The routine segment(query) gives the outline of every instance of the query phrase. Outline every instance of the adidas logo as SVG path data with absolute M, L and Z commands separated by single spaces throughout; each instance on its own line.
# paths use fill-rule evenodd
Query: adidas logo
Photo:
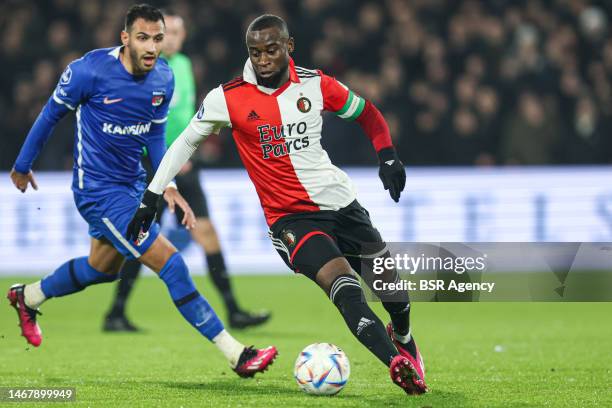
M 248 114 L 247 119 L 247 120 L 251 121 L 252 120 L 259 120 L 260 118 L 258 114 L 253 110 Z
M 360 335 L 363 330 L 374 323 L 375 322 L 371 320 L 364 317 L 362 317 L 359 322 L 357 328 L 357 335 Z
M 389 160 L 384 162 L 386 163 L 386 164 L 390 166 L 394 164 L 395 160 Z

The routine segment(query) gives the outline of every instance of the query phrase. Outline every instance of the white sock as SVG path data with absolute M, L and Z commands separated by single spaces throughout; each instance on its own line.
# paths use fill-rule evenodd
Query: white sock
M 245 346 L 234 338 L 224 329 L 217 336 L 213 338 L 213 342 L 225 356 L 230 364 L 231 368 L 235 368 L 238 362 L 239 358 L 241 354 L 245 348 Z
M 393 334 L 396 340 L 397 340 L 401 343 L 404 344 L 408 343 L 411 339 L 411 332 L 409 329 L 409 332 L 405 335 L 401 335 L 394 331 L 393 330 Z
M 24 289 L 24 301 L 27 306 L 33 309 L 38 309 L 42 303 L 47 299 L 43 292 L 41 288 L 41 280 L 31 284 L 26 285 Z

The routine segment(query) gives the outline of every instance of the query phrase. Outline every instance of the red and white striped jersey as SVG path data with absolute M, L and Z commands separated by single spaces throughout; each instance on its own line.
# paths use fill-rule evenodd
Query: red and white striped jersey
M 277 90 L 258 86 L 252 63 L 247 59 L 243 75 L 209 92 L 190 124 L 200 136 L 218 132 L 223 127 L 230 126 L 241 158 L 259 196 L 269 226 L 282 216 L 295 213 L 324 210 L 337 210 L 350 204 L 355 198 L 355 191 L 352 183 L 344 172 L 332 164 L 321 144 L 322 111 L 330 111 L 347 120 L 355 120 L 364 109 L 365 100 L 352 92 L 340 82 L 318 70 L 311 70 L 295 66 L 292 59 L 289 64 L 290 80 Z

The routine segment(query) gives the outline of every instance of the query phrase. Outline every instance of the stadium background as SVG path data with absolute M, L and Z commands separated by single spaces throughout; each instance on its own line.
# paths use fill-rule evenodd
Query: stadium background
M 612 6 L 609 1 L 566 0 L 530 1 L 419 0 L 355 1 L 308 0 L 300 1 L 261 0 L 257 1 L 217 0 L 204 2 L 173 1 L 171 7 L 184 17 L 189 34 L 184 50 L 192 58 L 200 98 L 213 87 L 240 74 L 246 57 L 244 31 L 249 21 L 262 12 L 272 12 L 286 18 L 296 42 L 295 60 L 301 66 L 321 69 L 343 81 L 380 106 L 390 124 L 393 136 L 406 165 L 524 165 L 607 163 L 612 159 L 610 138 L 612 113 L 612 38 L 609 31 Z M 125 1 L 77 0 L 7 1 L 0 4 L 0 30 L 3 40 L 0 49 L 3 74 L 0 79 L 0 130 L 3 136 L 3 148 L 0 154 L 0 169 L 10 169 L 22 141 L 67 63 L 92 49 L 117 45 L 126 7 Z M 376 163 L 367 139 L 358 135 L 358 128 L 330 118 L 325 126 L 325 143 L 336 163 L 343 165 L 370 165 Z M 63 170 L 72 168 L 72 125 L 65 119 L 37 163 L 39 170 Z M 208 166 L 234 167 L 240 164 L 230 137 L 223 136 L 202 146 L 199 157 Z M 155 5 L 166 6 L 169 2 L 151 1 Z
M 295 61 L 302 66 L 321 69 L 338 78 L 378 105 L 389 122 L 393 139 L 408 170 L 407 192 L 396 206 L 383 191 L 375 171 L 376 157 L 370 144 L 357 125 L 326 114 L 323 142 L 333 161 L 355 177 L 361 202 L 371 211 L 374 221 L 388 241 L 612 241 L 612 191 L 607 182 L 612 174 L 612 66 L 611 3 L 604 1 L 568 0 L 534 1 L 449 1 L 435 0 L 342 1 L 320 0 L 288 1 L 261 0 L 257 1 L 216 0 L 204 2 L 182 1 L 150 3 L 171 8 L 184 17 L 189 34 L 183 51 L 192 58 L 199 100 L 213 87 L 240 74 L 246 57 L 243 32 L 251 19 L 264 11 L 284 16 L 296 41 Z M 117 45 L 127 3 L 120 1 L 8 1 L 0 5 L 1 58 L 4 73 L 0 78 L 0 129 L 4 143 L 0 153 L 0 171 L 9 171 L 30 126 L 51 93 L 64 66 L 90 49 Z M 3 176 L 0 186 L 4 199 L 0 204 L 0 274 L 46 272 L 67 257 L 87 251 L 88 242 L 85 225 L 74 209 L 69 185 L 74 133 L 74 116 L 69 114 L 59 125 L 34 166 L 42 189 L 22 196 Z M 193 158 L 203 169 L 203 180 L 232 272 L 288 272 L 269 244 L 266 226 L 253 189 L 245 175 L 228 131 L 205 142 Z M 201 272 L 200 252 L 193 244 L 185 250 L 190 266 Z M 165 231 L 179 241 L 186 236 L 173 229 L 171 216 Z M 22 253 L 30 262 L 12 257 L 13 253 Z

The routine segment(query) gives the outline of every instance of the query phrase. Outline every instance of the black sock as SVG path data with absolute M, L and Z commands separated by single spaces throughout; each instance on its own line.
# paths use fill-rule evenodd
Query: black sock
M 408 300 L 404 301 L 396 301 L 382 302 L 385 309 L 389 314 L 391 319 L 394 331 L 398 334 L 404 336 L 408 334 L 410 330 L 410 304 Z M 406 292 L 406 299 L 408 296 Z
M 231 283 L 228 275 L 227 274 L 223 256 L 221 252 L 213 254 L 207 254 L 206 256 L 209 273 L 214 285 L 221 294 L 229 315 L 230 315 L 239 311 L 234 295 L 231 288 Z
M 394 282 L 398 282 L 400 278 L 395 268 L 386 270 L 381 274 L 373 274 L 372 259 L 368 258 L 361 258 L 358 265 L 361 271 L 363 279 L 371 290 L 381 301 L 385 310 L 389 313 L 393 326 L 395 332 L 404 336 L 410 331 L 410 302 L 408 292 L 404 290 L 375 290 L 373 281 L 380 280 L 387 283 Z M 384 257 L 390 257 L 388 251 Z
M 331 287 L 330 294 L 330 298 L 339 310 L 349 328 L 356 338 L 378 358 L 388 366 L 393 358 L 399 353 L 387 335 L 385 328 L 382 323 L 376 315 L 369 307 L 365 301 L 362 290 L 357 279 L 351 275 L 341 275 L 334 280 Z
M 116 295 L 109 316 L 125 316 L 125 305 L 140 271 L 141 265 L 137 260 L 127 260 L 120 273 L 120 277 L 117 286 Z

